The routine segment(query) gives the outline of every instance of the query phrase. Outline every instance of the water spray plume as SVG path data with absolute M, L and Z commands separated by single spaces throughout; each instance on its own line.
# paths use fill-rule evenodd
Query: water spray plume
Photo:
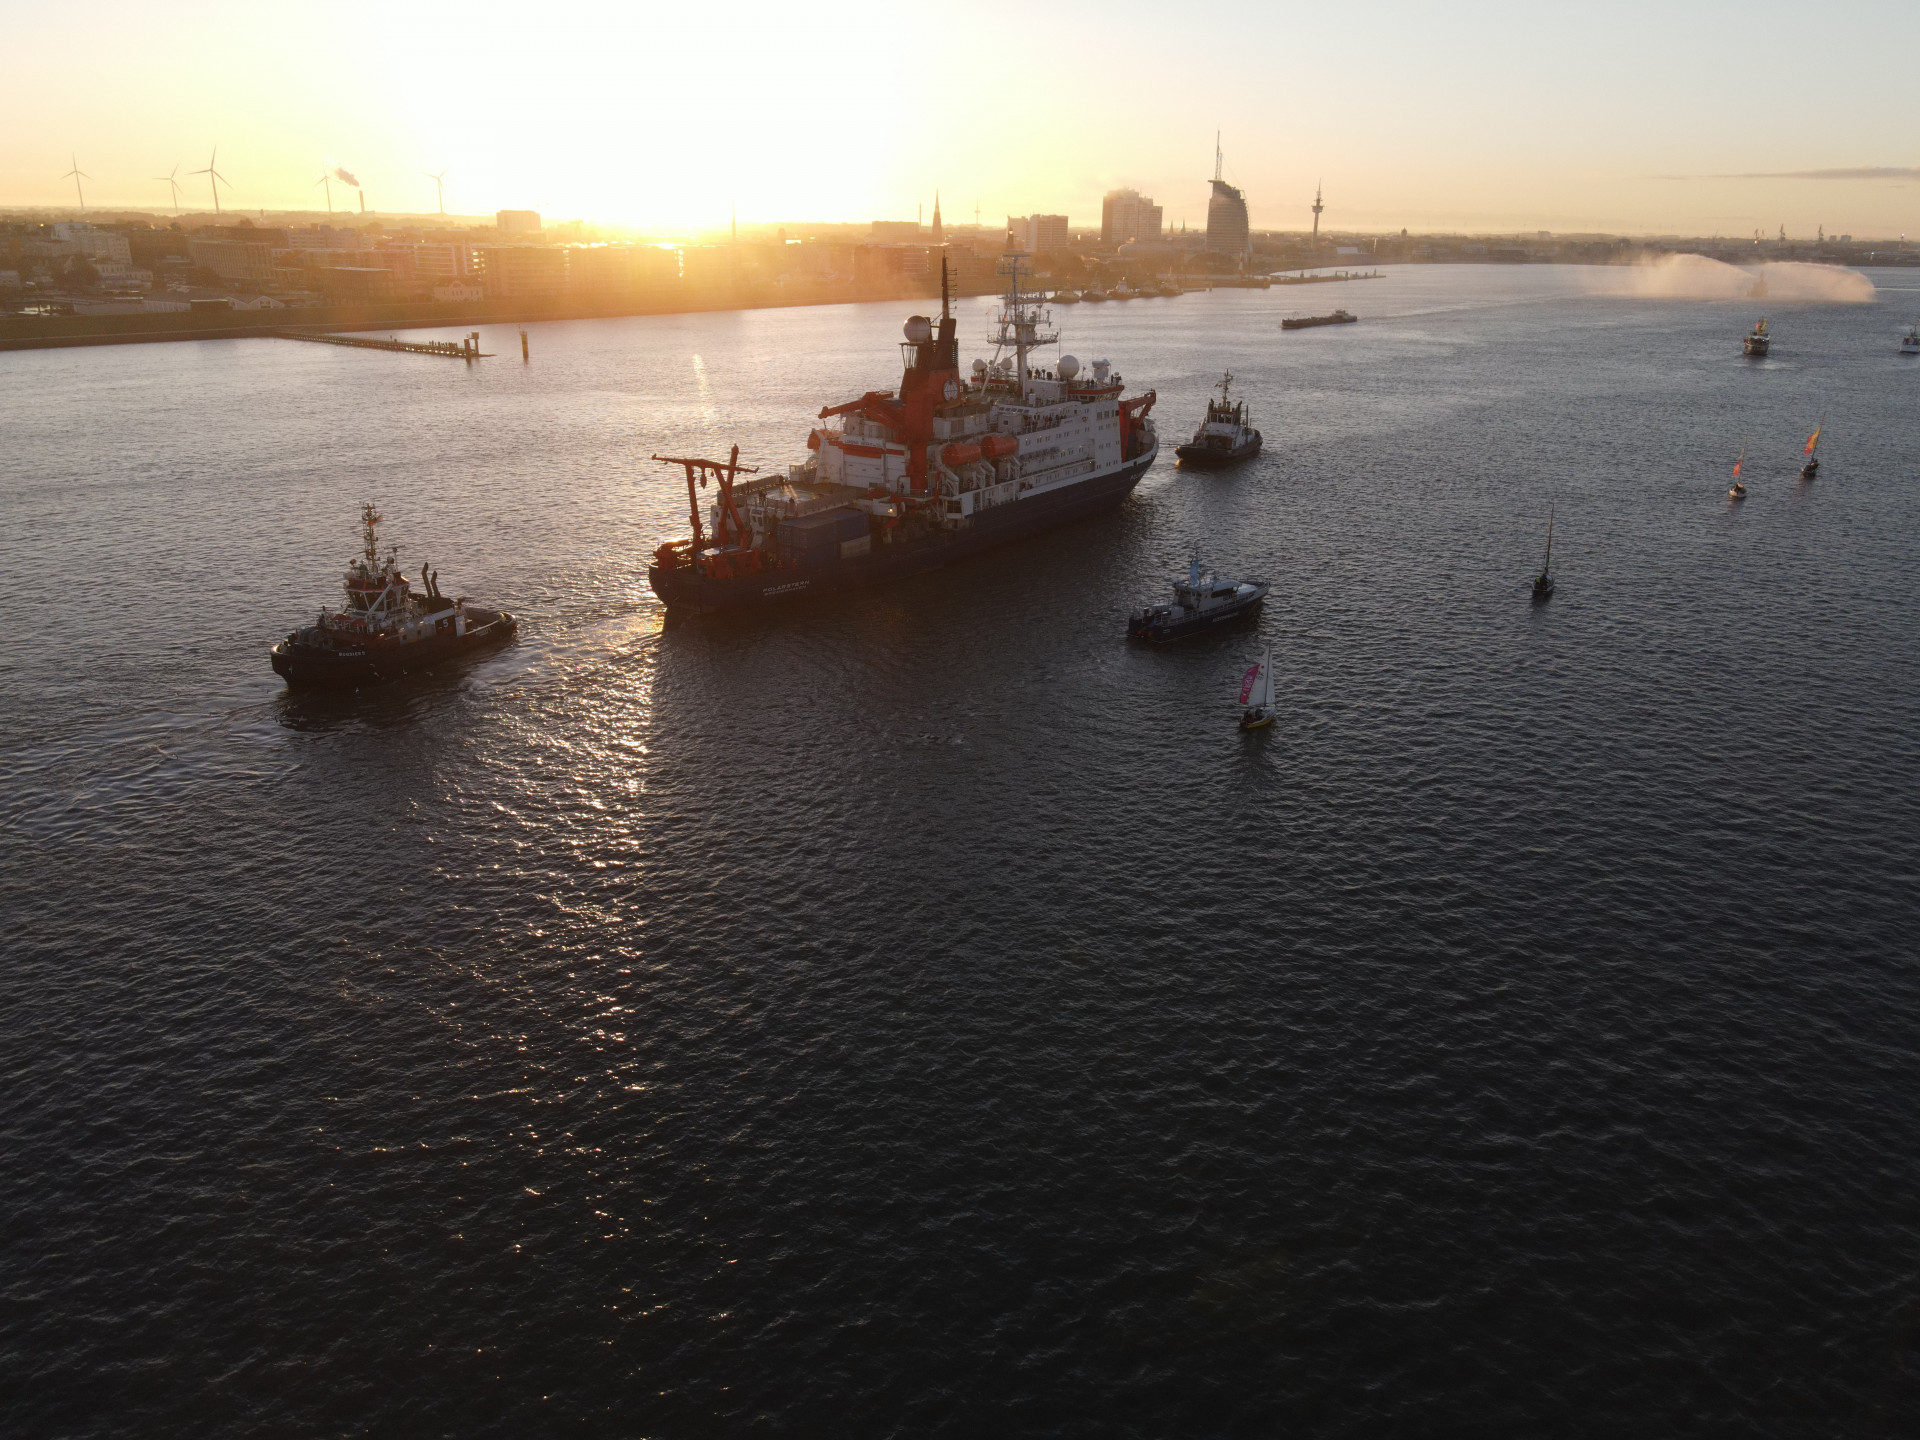
M 1735 300 L 1763 295 L 1768 299 L 1840 304 L 1871 303 L 1876 287 L 1864 274 L 1839 267 L 1798 262 L 1767 262 L 1752 268 L 1744 268 L 1696 254 L 1664 255 L 1629 265 L 1596 268 L 1585 278 L 1592 293 L 1658 299 Z

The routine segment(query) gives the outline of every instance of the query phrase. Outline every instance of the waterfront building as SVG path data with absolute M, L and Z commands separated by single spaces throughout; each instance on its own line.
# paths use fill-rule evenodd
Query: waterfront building
M 131 264 L 130 246 L 126 236 L 113 231 L 99 229 L 86 222 L 57 222 L 51 227 L 55 240 L 63 245 L 65 254 L 85 257 L 91 260 L 116 262 L 123 267 Z
M 479 280 L 490 299 L 556 299 L 566 288 L 569 253 L 566 249 L 524 245 L 475 246 L 475 268 Z
M 385 245 L 379 253 L 399 261 L 398 268 L 417 280 L 436 281 L 464 277 L 472 273 L 471 247 L 464 244 L 437 242 L 398 242 Z
M 1223 154 L 1216 140 L 1216 167 L 1209 204 L 1206 250 L 1241 259 L 1251 254 L 1250 231 L 1248 209 L 1242 191 L 1223 180 Z
M 256 240 L 233 238 L 242 233 L 234 230 L 198 232 L 188 238 L 187 247 L 193 265 L 206 267 L 226 281 L 271 282 L 274 277 L 273 246 L 265 239 Z
M 1155 244 L 1162 239 L 1163 208 L 1133 189 L 1119 189 L 1108 193 L 1103 200 L 1101 245 L 1103 249 L 1114 250 L 1127 243 Z
M 876 244 L 903 243 L 923 243 L 922 227 L 918 221 L 876 221 L 871 224 L 871 241 Z
M 322 293 L 332 303 L 369 303 L 389 301 L 394 297 L 394 275 L 390 269 L 370 266 L 331 266 L 316 272 Z

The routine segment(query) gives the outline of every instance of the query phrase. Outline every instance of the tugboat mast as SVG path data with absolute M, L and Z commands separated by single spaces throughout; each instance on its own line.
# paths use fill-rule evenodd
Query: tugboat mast
M 364 541 L 364 557 L 370 567 L 378 565 L 376 526 L 385 518 L 378 513 L 374 505 L 370 502 L 364 504 L 362 516 Z

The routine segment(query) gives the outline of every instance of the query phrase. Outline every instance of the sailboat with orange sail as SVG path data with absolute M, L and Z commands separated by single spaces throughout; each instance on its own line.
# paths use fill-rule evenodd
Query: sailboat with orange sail
M 1743 469 L 1746 446 L 1743 441 L 1742 450 L 1732 469 L 1732 475 L 1734 482 L 1729 489 L 1728 494 L 1730 498 L 1737 501 L 1747 497 L 1747 488 L 1739 478 Z
M 1824 427 L 1824 415 L 1807 440 L 1803 452 L 1807 458 L 1800 471 L 1800 478 L 1804 481 L 1813 481 L 1817 476 L 1819 465 L 1816 449 Z

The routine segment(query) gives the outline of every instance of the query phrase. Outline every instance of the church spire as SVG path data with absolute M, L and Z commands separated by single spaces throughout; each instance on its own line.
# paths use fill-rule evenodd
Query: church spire
M 936 194 L 931 227 L 931 242 L 935 245 L 945 244 L 938 189 Z

